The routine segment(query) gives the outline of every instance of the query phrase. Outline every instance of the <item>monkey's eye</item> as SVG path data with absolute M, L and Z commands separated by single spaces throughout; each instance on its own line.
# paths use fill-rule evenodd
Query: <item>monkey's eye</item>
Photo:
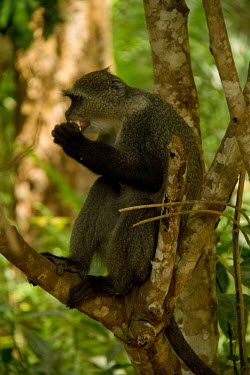
M 79 96 L 73 95 L 69 95 L 70 98 L 72 102 L 74 102 L 76 104 L 81 102 L 81 97 Z

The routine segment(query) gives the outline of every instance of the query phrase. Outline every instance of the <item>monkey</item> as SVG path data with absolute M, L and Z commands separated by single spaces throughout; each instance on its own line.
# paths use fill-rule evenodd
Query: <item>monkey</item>
M 62 147 L 66 154 L 99 176 L 92 187 L 84 204 L 74 224 L 70 241 L 69 257 L 59 257 L 49 253 L 41 253 L 56 265 L 57 274 L 61 275 L 66 271 L 80 274 L 81 283 L 71 290 L 67 306 L 71 308 L 77 307 L 81 302 L 101 294 L 106 295 L 123 296 L 129 293 L 133 286 L 143 284 L 150 276 L 151 266 L 157 243 L 159 225 L 157 220 L 132 228 L 134 224 L 144 219 L 160 215 L 160 208 L 150 208 L 146 210 L 137 210 L 119 213 L 120 208 L 137 205 L 161 203 L 164 197 L 170 154 L 168 147 L 173 135 L 179 137 L 188 156 L 185 192 L 186 200 L 192 200 L 198 197 L 203 177 L 200 155 L 193 131 L 172 106 L 159 96 L 128 85 L 121 79 L 110 73 L 107 68 L 87 74 L 75 82 L 72 88 L 63 91 L 63 94 L 71 99 L 71 104 L 65 114 L 66 122 L 55 126 L 52 133 L 55 143 Z M 195 374 L 216 375 L 195 354 L 185 340 L 174 321 L 168 327 L 165 332 L 174 349 L 192 370 L 192 362 L 196 360 Z M 91 261 L 95 253 L 101 257 L 107 269 L 107 276 L 96 276 L 88 275 Z M 97 139 L 93 141 L 87 137 L 92 133 L 97 134 Z
M 200 155 L 193 131 L 171 105 L 157 95 L 129 86 L 122 80 L 105 69 L 89 73 L 76 81 L 72 88 L 63 91 L 63 94 L 71 99 L 71 104 L 65 115 L 67 122 L 55 126 L 52 134 L 55 143 L 61 146 L 66 154 L 100 176 L 91 188 L 86 201 L 74 224 L 70 242 L 70 252 L 68 257 L 58 257 L 49 253 L 43 254 L 57 266 L 57 273 L 61 274 L 65 271 L 78 273 L 83 281 L 71 291 L 68 307 L 73 308 L 85 300 L 100 294 L 125 296 L 134 285 L 142 285 L 149 277 L 156 246 L 159 226 L 158 220 L 133 228 L 131 226 L 141 220 L 160 215 L 159 208 L 153 208 L 119 213 L 120 208 L 138 205 L 145 205 L 162 202 L 166 182 L 168 161 L 171 156 L 167 148 L 173 135 L 178 136 L 188 154 L 186 183 L 187 187 L 185 193 L 187 200 L 195 199 L 201 186 L 202 174 Z M 100 256 L 107 268 L 108 276 L 90 276 L 88 272 L 94 253 Z M 98 133 L 98 138 L 94 141 L 86 137 L 91 133 Z

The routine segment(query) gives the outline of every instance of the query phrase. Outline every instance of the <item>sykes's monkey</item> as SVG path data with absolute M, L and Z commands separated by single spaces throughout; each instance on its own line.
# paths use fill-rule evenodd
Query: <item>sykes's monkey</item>
M 144 204 L 161 203 L 163 199 L 169 159 L 168 145 L 174 135 L 179 136 L 188 156 L 187 167 L 186 200 L 195 199 L 201 185 L 202 171 L 199 153 L 194 134 L 188 125 L 177 113 L 172 106 L 158 96 L 127 85 L 119 78 L 105 69 L 87 74 L 77 81 L 72 88 L 63 92 L 71 99 L 71 105 L 66 112 L 67 122 L 56 126 L 52 132 L 54 142 L 61 146 L 65 153 L 100 176 L 91 189 L 87 199 L 75 222 L 72 233 L 68 258 L 57 257 L 48 253 L 43 254 L 57 265 L 57 272 L 61 275 L 64 271 L 78 272 L 82 279 L 81 283 L 71 291 L 68 307 L 75 307 L 83 301 L 98 294 L 125 295 L 133 286 L 142 284 L 149 276 L 157 242 L 158 222 L 152 222 L 132 228 L 134 223 L 160 214 L 159 209 L 155 208 L 119 213 L 120 208 Z M 94 252 L 99 254 L 107 268 L 108 274 L 104 277 L 87 275 Z M 84 137 L 88 133 L 98 133 L 96 142 Z

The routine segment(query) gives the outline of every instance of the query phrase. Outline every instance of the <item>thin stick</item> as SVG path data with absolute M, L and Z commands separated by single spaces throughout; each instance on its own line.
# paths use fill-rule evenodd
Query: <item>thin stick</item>
M 240 208 L 235 205 L 226 202 L 218 201 L 195 200 L 193 200 L 189 201 L 174 202 L 155 204 L 145 205 L 141 205 L 135 206 L 119 209 L 119 212 L 124 212 L 132 210 L 147 208 L 158 207 L 165 207 L 178 205 L 191 204 L 199 203 L 212 204 L 227 206 L 233 208 L 244 216 L 250 226 L 250 220 L 246 213 Z
M 134 224 L 133 227 L 153 221 L 157 220 L 161 220 L 161 219 L 178 215 L 180 215 L 192 213 L 203 213 L 212 214 L 220 216 L 223 216 L 227 218 L 235 224 L 241 231 L 249 247 L 250 247 L 250 241 L 246 233 L 237 221 L 232 217 L 219 211 L 213 210 L 205 210 L 199 209 L 201 210 L 194 210 L 180 211 L 168 214 L 161 215 L 147 219 L 141 221 Z
M 242 282 L 240 262 L 239 236 L 239 229 L 240 217 L 241 213 L 237 209 L 235 212 L 235 218 L 236 222 L 233 227 L 233 256 L 234 262 L 235 282 L 237 309 L 238 336 L 239 342 L 240 361 L 241 369 L 241 375 L 248 375 L 248 360 L 246 344 L 245 336 L 246 334 L 245 319 L 244 302 L 242 288 Z M 237 195 L 237 207 L 240 208 L 242 207 L 242 199 L 243 195 L 246 170 L 243 168 L 240 175 L 238 190 Z

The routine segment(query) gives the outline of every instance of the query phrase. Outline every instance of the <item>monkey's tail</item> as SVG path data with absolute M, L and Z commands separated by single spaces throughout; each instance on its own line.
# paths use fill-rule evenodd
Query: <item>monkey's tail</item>
M 171 345 L 176 353 L 194 374 L 199 375 L 218 375 L 212 370 L 200 359 L 187 342 L 174 319 L 172 319 L 170 324 L 165 328 L 165 333 Z

